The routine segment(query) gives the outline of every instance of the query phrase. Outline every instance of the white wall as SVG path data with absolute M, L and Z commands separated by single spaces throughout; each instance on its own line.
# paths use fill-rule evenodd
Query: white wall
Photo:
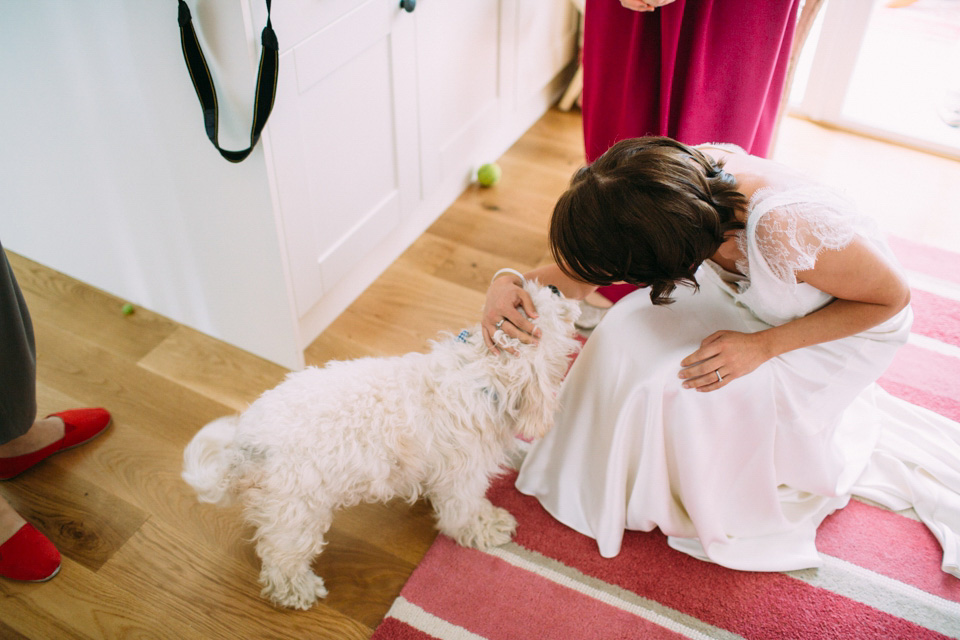
M 262 148 L 238 165 L 223 160 L 205 137 L 200 107 L 182 57 L 175 2 L 32 0 L 4 3 L 0 40 L 5 60 L 0 89 L 0 236 L 6 248 L 137 304 L 293 368 L 301 362 L 295 318 L 289 305 Z M 258 52 L 252 49 L 239 2 L 197 0 L 190 3 L 220 94 L 221 146 L 238 149 L 247 146 Z M 260 299 L 249 299 L 247 291 L 263 292 Z

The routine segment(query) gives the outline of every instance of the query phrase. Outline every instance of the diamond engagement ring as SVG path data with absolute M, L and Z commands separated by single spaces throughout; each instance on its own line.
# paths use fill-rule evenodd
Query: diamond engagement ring
M 501 320 L 496 323 L 495 326 L 496 329 L 500 331 L 501 327 L 505 320 L 505 318 L 501 318 Z
M 715 370 L 718 380 L 718 382 L 722 382 L 723 378 L 719 372 L 719 370 Z

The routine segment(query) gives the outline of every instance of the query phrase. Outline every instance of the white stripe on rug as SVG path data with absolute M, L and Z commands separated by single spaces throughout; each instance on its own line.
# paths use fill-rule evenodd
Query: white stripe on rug
M 463 628 L 448 622 L 424 610 L 418 606 L 406 600 L 403 596 L 399 596 L 394 602 L 385 617 L 391 617 L 411 626 L 416 629 L 442 640 L 487 640 L 482 636 L 475 634 Z
M 845 597 L 946 635 L 956 638 L 960 632 L 960 604 L 939 597 L 907 584 L 835 557 L 821 553 L 824 563 L 821 568 L 784 572 L 789 576 L 811 585 Z
M 916 333 L 910 333 L 907 341 L 915 346 L 947 356 L 960 359 L 960 347 Z
M 925 291 L 946 298 L 956 301 L 960 301 L 960 284 L 916 271 L 911 270 L 907 270 L 906 273 L 908 281 L 911 287 Z
M 517 568 L 531 573 L 603 603 L 612 606 L 688 638 L 699 640 L 743 640 L 741 636 L 711 625 L 661 604 L 582 573 L 557 561 L 513 543 L 509 543 L 500 547 L 489 549 L 486 553 L 502 560 Z

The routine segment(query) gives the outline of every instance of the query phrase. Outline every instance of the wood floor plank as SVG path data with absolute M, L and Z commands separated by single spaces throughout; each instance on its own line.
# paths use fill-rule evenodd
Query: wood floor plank
M 75 340 L 73 334 L 61 326 L 43 318 L 34 321 L 38 355 L 38 377 L 50 386 L 69 387 L 72 391 L 72 396 L 87 406 L 107 406 L 118 423 L 157 425 L 158 434 L 179 445 L 194 434 L 199 427 L 216 417 L 230 413 L 230 409 L 217 401 L 138 366 L 137 362 L 116 354 L 99 344 Z
M 138 309 L 131 315 L 122 314 L 123 300 L 38 264 L 13 252 L 6 252 L 32 316 L 41 318 L 70 330 L 77 341 L 93 341 L 116 354 L 138 360 L 177 329 L 177 324 L 160 315 L 144 309 Z
M 30 637 L 25 635 L 24 635 L 12 627 L 7 624 L 2 620 L 0 620 L 0 638 L 7 640 L 24 640 Z M 69 635 L 69 630 L 66 631 Z
M 84 601 L 91 592 L 90 585 L 96 581 L 84 580 L 79 584 L 72 581 L 69 576 L 75 575 L 70 560 L 66 558 L 59 574 L 50 582 L 33 584 L 0 580 L 0 632 L 7 624 L 14 629 L 12 637 L 69 639 L 90 640 L 97 637 L 88 632 L 90 627 L 82 624 L 72 615 L 75 608 L 83 611 L 83 607 L 74 607 L 77 601 Z M 0 637 L 7 638 L 6 633 Z
M 377 503 L 365 503 L 340 511 L 335 519 L 334 526 L 345 533 L 358 539 L 374 541 L 377 547 L 414 565 L 420 561 L 437 536 L 432 509 L 423 499 L 411 505 L 401 500 L 394 500 L 387 504 Z
M 423 234 L 403 255 L 398 258 L 396 264 L 436 277 L 457 285 L 467 287 L 484 295 L 488 287 L 492 274 L 503 265 L 502 259 L 498 256 L 466 246 L 458 242 L 439 236 L 428 231 Z M 526 268 L 526 264 L 517 268 Z
M 120 587 L 134 592 L 143 591 L 153 594 L 151 611 L 142 611 L 143 616 L 151 616 L 157 625 L 169 618 L 193 630 L 196 638 L 286 638 L 307 637 L 357 639 L 369 638 L 371 628 L 322 603 L 307 611 L 294 611 L 276 608 L 261 597 L 256 571 L 235 562 L 215 550 L 198 549 L 179 529 L 148 521 L 137 534 L 137 545 L 128 545 L 103 566 L 99 574 Z M 184 603 L 202 603 L 202 606 L 184 606 Z
M 404 268 L 402 264 L 395 264 L 375 281 L 327 330 L 334 335 L 343 335 L 348 340 L 362 339 L 378 355 L 399 355 L 415 351 L 424 353 L 428 348 L 428 341 L 437 338 L 440 331 L 455 332 L 478 323 L 484 294 L 425 273 Z
M 323 604 L 373 629 L 381 621 L 419 561 L 408 562 L 383 551 L 379 545 L 346 534 L 334 526 L 328 536 L 328 545 L 314 564 L 314 571 L 323 578 L 329 593 Z
M 152 605 L 148 600 L 152 595 L 145 589 L 127 589 L 66 557 L 59 574 L 49 582 L 37 584 L 0 582 L 0 599 L 3 603 L 4 619 L 24 637 L 41 639 L 82 638 L 97 640 L 105 638 L 183 639 L 204 638 L 196 630 Z M 0 638 L 7 638 L 1 626 Z M 10 601 L 15 601 L 17 606 L 7 606 Z
M 568 154 L 582 159 L 584 146 L 582 131 L 582 120 L 579 110 L 564 112 L 554 109 L 549 111 L 535 123 L 531 127 L 510 149 L 510 156 L 520 152 L 519 144 L 531 138 L 544 138 L 557 143 L 558 149 L 545 156 L 535 156 L 539 161 L 554 162 L 558 154 L 562 156 Z
M 427 231 L 437 236 L 462 243 L 468 247 L 499 257 L 502 264 L 533 264 L 547 251 L 546 226 L 541 229 L 533 229 L 515 219 L 511 220 L 507 215 L 500 216 L 495 225 L 477 213 L 475 205 L 459 201 L 448 210 L 449 215 L 441 216 Z
M 559 177 L 553 180 L 554 186 L 548 189 L 541 185 L 520 180 L 497 185 L 489 189 L 485 189 L 474 186 L 464 192 L 440 218 L 467 215 L 483 226 L 489 226 L 493 231 L 502 229 L 503 225 L 522 225 L 525 230 L 544 235 L 558 197 L 566 187 L 570 176 L 564 171 L 562 181 Z
M 75 473 L 54 465 L 42 465 L 29 470 L 11 482 L 0 485 L 0 494 L 24 517 L 49 538 L 63 555 L 88 568 L 95 571 L 131 538 L 148 517 L 147 513 Z
M 237 412 L 242 411 L 264 391 L 277 385 L 289 373 L 287 369 L 246 352 L 237 349 L 192 329 L 181 326 L 137 362 L 141 367 L 176 383 L 215 400 Z

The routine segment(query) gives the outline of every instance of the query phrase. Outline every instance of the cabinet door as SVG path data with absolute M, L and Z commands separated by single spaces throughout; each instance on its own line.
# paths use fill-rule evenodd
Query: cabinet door
M 415 42 L 413 17 L 402 11 L 394 0 L 367 0 L 282 54 L 276 106 L 268 126 L 269 161 L 274 169 L 273 181 L 286 249 L 296 311 L 301 318 L 327 292 L 400 224 L 401 219 L 417 204 L 418 190 Z
M 517 105 L 521 105 L 532 96 L 540 94 L 569 63 L 576 56 L 576 41 L 579 24 L 579 14 L 570 0 L 516 0 L 516 75 Z
M 469 177 L 470 169 L 495 147 L 491 140 L 499 125 L 499 94 L 500 16 L 501 0 L 420 0 L 416 8 L 418 65 L 418 86 L 421 121 L 421 158 L 423 195 L 428 198 L 441 183 L 455 183 L 460 189 Z

